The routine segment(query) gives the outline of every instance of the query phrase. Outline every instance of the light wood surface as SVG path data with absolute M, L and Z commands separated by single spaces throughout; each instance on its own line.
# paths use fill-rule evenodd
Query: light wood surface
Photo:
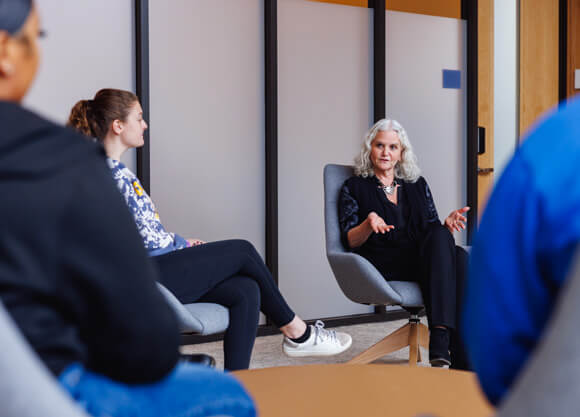
M 232 372 L 234 376 L 240 380 L 255 400 L 260 417 L 320 417 L 324 416 L 341 417 L 415 417 L 422 414 L 428 414 L 438 417 L 490 417 L 494 411 L 481 392 L 475 376 L 471 372 L 456 371 L 438 368 L 414 367 L 395 365 L 344 365 L 316 365 L 268 368 Z
M 478 126 L 485 127 L 485 153 L 478 156 L 478 168 L 494 168 L 494 53 L 494 0 L 478 0 Z M 494 175 L 492 171 L 489 173 L 478 173 L 478 212 L 481 217 L 491 189 L 493 185 Z
M 567 58 L 567 97 L 572 97 L 580 92 L 580 90 L 574 89 L 574 73 L 575 69 L 580 69 L 580 0 L 568 0 L 568 23 Z
M 461 18 L 461 0 L 435 0 L 386 0 L 386 9 L 390 10 L 437 16 L 454 18 L 458 19 Z M 368 0 L 309 0 L 312 1 L 362 7 L 368 7 Z
M 525 137 L 526 131 L 537 121 L 538 117 L 557 105 L 559 96 L 558 84 L 559 76 L 559 2 L 550 0 L 520 0 L 520 107 L 520 140 Z

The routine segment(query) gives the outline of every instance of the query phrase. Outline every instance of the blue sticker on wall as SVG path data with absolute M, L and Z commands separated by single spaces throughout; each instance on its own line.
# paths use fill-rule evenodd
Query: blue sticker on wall
M 443 88 L 457 89 L 461 89 L 461 70 L 452 70 L 442 69 L 443 77 Z

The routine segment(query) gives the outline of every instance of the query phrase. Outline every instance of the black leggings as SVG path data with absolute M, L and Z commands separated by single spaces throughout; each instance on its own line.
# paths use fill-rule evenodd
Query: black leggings
M 251 243 L 243 240 L 229 240 L 208 243 L 172 252 L 152 258 L 159 268 L 160 274 L 160 282 L 165 286 L 184 304 L 196 302 L 210 302 L 220 304 L 228 308 L 230 322 L 224 338 L 224 347 L 225 369 L 230 370 L 244 369 L 248 368 L 256 334 L 260 310 L 279 328 L 289 323 L 296 316 L 280 293 L 267 267 Z

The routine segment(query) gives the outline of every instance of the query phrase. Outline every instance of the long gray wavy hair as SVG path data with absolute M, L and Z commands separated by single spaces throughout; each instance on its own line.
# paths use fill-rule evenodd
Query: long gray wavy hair
M 370 158 L 372 143 L 379 131 L 392 131 L 396 133 L 401 143 L 402 148 L 401 153 L 401 160 L 395 167 L 394 174 L 396 178 L 411 182 L 416 182 L 419 177 L 421 172 L 417 162 L 417 159 L 414 153 L 406 132 L 402 125 L 395 120 L 385 119 L 381 119 L 370 128 L 365 135 L 359 156 L 355 160 L 355 174 L 364 177 L 375 176 L 374 167 Z

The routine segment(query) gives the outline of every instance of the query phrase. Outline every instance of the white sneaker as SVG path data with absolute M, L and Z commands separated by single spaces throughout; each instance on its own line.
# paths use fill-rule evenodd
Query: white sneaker
M 338 332 L 324 329 L 324 323 L 318 319 L 313 327 L 311 325 L 311 335 L 305 342 L 301 343 L 294 342 L 288 338 L 284 336 L 283 345 L 283 350 L 286 355 L 293 357 L 320 356 L 332 356 L 346 351 L 352 345 L 352 339 L 350 335 L 342 332 Z

